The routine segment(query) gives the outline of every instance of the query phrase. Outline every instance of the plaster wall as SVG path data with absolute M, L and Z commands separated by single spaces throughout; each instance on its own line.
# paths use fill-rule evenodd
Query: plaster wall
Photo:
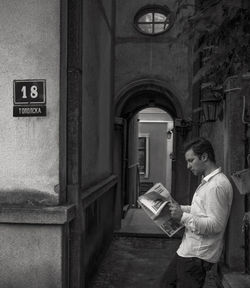
M 0 138 L 1 151 L 0 156 L 0 202 L 20 203 L 26 201 L 28 197 L 31 202 L 36 200 L 40 203 L 58 203 L 59 163 L 59 74 L 60 63 L 59 59 L 60 53 L 60 0 L 0 0 L 0 32 L 1 36 L 0 55 L 0 75 L 1 79 L 0 92 L 1 98 L 0 113 L 1 117 L 0 126 L 1 133 Z M 46 79 L 47 117 L 13 117 L 13 80 L 22 80 L 25 79 Z
M 210 140 L 213 145 L 215 154 L 216 161 L 217 165 L 223 168 L 224 170 L 224 152 L 225 146 L 220 144 L 225 142 L 223 141 L 226 139 L 225 126 L 224 122 L 218 121 L 217 122 L 207 123 L 202 124 L 200 131 L 200 134 L 204 137 Z
M 117 175 L 118 179 L 117 184 L 117 189 L 118 193 L 116 194 L 115 201 L 115 229 L 117 230 L 121 228 L 122 211 L 123 201 L 124 197 L 123 196 L 124 191 L 122 191 L 122 177 L 124 161 L 121 161 L 123 153 L 123 141 L 124 129 L 122 125 L 115 124 L 114 143 L 114 153 L 113 160 L 114 174 Z
M 33 225 L 0 224 L 1 259 L 0 272 L 0 284 L 1 288 L 8 288 L 13 287 L 24 288 L 28 287 L 47 288 L 56 288 L 63 287 L 63 267 L 61 263 L 62 259 L 62 250 L 63 246 L 62 237 L 63 230 L 62 226 L 51 225 L 47 226 Z
M 242 222 L 244 214 L 244 196 L 239 193 L 230 176 L 236 171 L 244 169 L 245 159 L 245 149 L 243 140 L 244 138 L 244 126 L 241 120 L 242 102 L 237 90 L 234 92 L 226 93 L 223 105 L 223 121 L 218 120 L 213 123 L 205 123 L 201 129 L 201 135 L 209 139 L 213 145 L 218 166 L 222 167 L 223 171 L 228 177 L 232 184 L 234 192 L 231 214 L 228 223 L 228 227 L 225 236 L 225 263 L 232 269 L 238 271 L 244 271 L 244 249 L 241 248 L 244 244 L 244 235 L 242 232 Z
M 111 25 L 114 14 L 113 16 L 113 12 L 114 7 L 113 2 L 115 1 L 111 0 L 97 0 L 98 3 L 99 1 L 99 8 L 103 11 L 104 15 L 108 21 L 108 22 L 110 26 L 111 29 Z
M 82 19 L 83 23 L 82 46 L 82 106 L 81 105 L 82 115 L 81 122 L 82 126 L 81 135 L 81 185 L 83 201 L 84 240 L 82 259 L 76 264 L 74 261 L 70 268 L 76 276 L 82 277 L 86 285 L 82 284 L 85 287 L 101 259 L 111 240 L 114 227 L 114 218 L 116 189 L 114 182 L 110 188 L 108 182 L 113 172 L 113 140 L 112 138 L 114 130 L 112 109 L 113 105 L 113 0 L 92 0 L 90 1 L 82 1 L 83 9 Z M 77 257 L 80 255 L 81 251 L 76 249 Z M 78 281 L 72 278 L 72 282 Z M 90 197 L 84 198 L 85 194 Z
M 241 170 L 245 168 L 245 144 L 243 140 L 244 139 L 245 127 L 241 120 L 242 104 L 242 97 L 236 92 L 226 93 L 226 104 L 225 109 L 226 113 L 225 126 L 225 134 L 227 138 L 224 146 L 225 164 L 225 171 L 229 176 L 236 171 Z M 242 222 L 244 214 L 244 196 L 240 194 L 234 183 L 232 183 L 234 190 L 234 195 L 230 218 L 229 221 L 227 235 L 227 242 L 226 259 L 227 263 L 232 270 L 244 271 L 244 255 L 245 251 L 242 248 L 244 244 L 244 235 L 242 232 Z M 237 131 L 237 134 L 234 132 Z
M 148 108 L 143 110 L 139 114 L 139 133 L 144 133 L 149 135 L 149 156 L 150 160 L 149 171 L 149 176 L 150 177 L 146 178 L 141 175 L 141 181 L 147 181 L 155 183 L 160 181 L 171 193 L 172 177 L 172 160 L 170 159 L 170 155 L 173 151 L 173 135 L 172 133 L 171 138 L 167 139 L 167 131 L 173 130 L 173 124 L 172 117 L 167 113 L 163 110 L 156 108 Z
M 137 115 L 130 120 L 128 124 L 129 128 L 128 137 L 128 162 L 127 166 L 128 172 L 127 170 L 128 176 L 127 183 L 129 194 L 129 204 L 132 206 L 137 206 L 137 199 L 139 195 L 139 185 L 138 187 L 139 181 L 138 168 L 137 164 L 138 160 L 138 154 L 137 150 L 138 144 L 138 126 Z
M 167 134 L 166 136 L 167 128 L 167 123 L 139 123 L 139 133 L 145 134 L 149 134 L 149 173 L 148 178 L 141 178 L 141 181 L 147 181 L 155 183 L 160 182 L 165 186 L 167 184 L 168 189 L 172 186 L 167 183 L 166 180 L 167 161 L 171 161 L 167 155 Z
M 83 101 L 82 105 L 83 113 L 82 137 L 83 141 L 82 173 L 83 185 L 86 187 L 101 179 L 106 177 L 111 174 L 112 170 L 111 143 L 112 128 L 111 121 L 113 89 L 112 72 L 112 32 L 111 28 L 112 22 L 112 1 L 101 1 L 96 0 L 92 1 L 84 1 L 83 6 L 83 64 Z
M 116 95 L 119 95 L 119 91 L 131 82 L 141 79 L 158 79 L 164 81 L 172 92 L 179 100 L 184 108 L 185 105 L 184 114 L 190 116 L 191 111 L 190 84 L 190 77 L 192 74 L 192 65 L 189 48 L 182 39 L 177 39 L 177 34 L 181 31 L 180 24 L 176 21 L 170 30 L 163 34 L 154 36 L 150 36 L 141 34 L 135 29 L 133 25 L 134 17 L 137 11 L 144 6 L 150 4 L 155 4 L 155 2 L 142 0 L 136 1 L 131 0 L 127 1 L 118 0 L 116 7 L 116 62 L 115 87 Z M 175 8 L 175 1 L 170 0 L 168 1 L 157 1 L 157 5 L 167 5 L 173 12 Z

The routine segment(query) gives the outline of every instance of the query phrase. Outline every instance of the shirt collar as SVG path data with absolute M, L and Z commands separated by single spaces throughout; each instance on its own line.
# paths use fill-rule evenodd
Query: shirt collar
M 214 176 L 219 173 L 221 172 L 221 167 L 220 167 L 216 169 L 212 172 L 203 178 L 202 181 L 207 182 Z

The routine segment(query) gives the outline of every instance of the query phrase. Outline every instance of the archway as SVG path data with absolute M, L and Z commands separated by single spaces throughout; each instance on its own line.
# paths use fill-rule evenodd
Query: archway
M 138 135 L 135 128 L 136 124 L 131 129 L 131 122 L 135 120 L 135 116 L 140 111 L 146 108 L 153 107 L 159 108 L 167 112 L 172 117 L 173 121 L 177 118 L 183 118 L 182 108 L 178 100 L 178 96 L 173 88 L 164 81 L 144 79 L 129 84 L 120 92 L 117 98 L 115 109 L 116 125 L 114 155 L 114 171 L 118 176 L 118 190 L 116 202 L 116 227 L 119 227 L 121 218 L 126 210 L 131 204 L 131 182 L 129 184 L 128 180 L 131 181 L 131 173 L 128 169 L 128 157 L 129 145 L 131 145 L 131 134 Z M 173 161 L 171 166 L 172 168 L 172 183 L 171 188 L 173 196 L 178 200 L 179 200 L 178 190 L 176 186 L 176 169 L 183 169 L 185 166 L 183 157 L 180 156 L 181 152 L 180 146 L 182 146 L 183 138 L 177 133 L 173 133 Z M 181 195 L 183 202 L 187 202 L 188 195 Z
M 139 111 L 145 108 L 150 107 L 157 107 L 162 109 L 169 113 L 173 118 L 182 118 L 183 114 L 181 106 L 178 100 L 178 93 L 175 88 L 168 83 L 161 80 L 149 79 L 143 79 L 132 82 L 124 87 L 118 94 L 117 99 L 115 103 L 115 117 L 129 118 Z
M 131 198 L 133 207 L 138 207 L 137 199 L 156 183 L 162 183 L 171 194 L 172 170 L 172 161 L 171 157 L 173 152 L 173 119 L 167 112 L 159 108 L 147 108 L 140 111 L 135 117 L 134 122 L 138 131 L 137 136 L 135 139 L 136 145 L 128 146 L 128 155 L 131 156 L 135 155 L 135 159 L 132 157 L 132 162 L 129 161 L 131 157 L 128 157 L 128 168 L 134 169 L 135 163 L 138 171 L 138 181 L 137 190 Z

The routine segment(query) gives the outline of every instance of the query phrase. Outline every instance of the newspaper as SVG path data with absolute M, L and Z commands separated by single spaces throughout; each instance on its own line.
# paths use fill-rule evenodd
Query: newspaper
M 158 226 L 170 237 L 171 237 L 184 226 L 174 220 L 171 215 L 169 208 L 169 204 L 175 202 L 171 196 L 169 192 L 161 183 L 157 183 L 150 189 L 146 193 L 142 195 L 138 198 L 138 203 L 143 209 L 146 213 L 154 222 Z

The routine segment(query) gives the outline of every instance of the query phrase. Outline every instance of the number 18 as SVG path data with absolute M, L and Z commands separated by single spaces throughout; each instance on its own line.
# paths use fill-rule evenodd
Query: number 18
M 36 85 L 34 85 L 30 87 L 30 96 L 33 100 L 34 99 L 38 97 L 38 89 Z M 22 98 L 25 99 L 27 99 L 27 87 L 25 86 L 23 86 L 21 90 L 22 94 Z

